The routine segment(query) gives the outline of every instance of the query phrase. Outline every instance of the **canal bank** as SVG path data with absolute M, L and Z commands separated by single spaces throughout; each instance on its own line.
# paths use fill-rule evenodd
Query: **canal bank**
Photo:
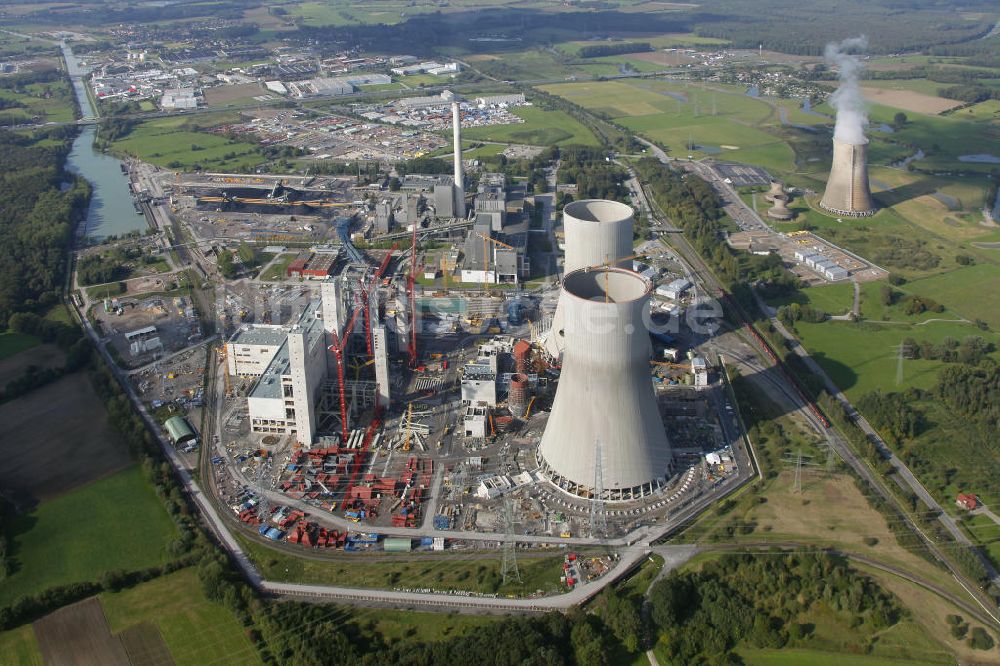
M 130 187 L 130 180 L 127 166 L 119 160 L 93 149 L 97 134 L 96 125 L 86 125 L 75 140 L 67 160 L 67 169 L 88 181 L 92 187 L 91 199 L 85 223 L 79 231 L 80 236 L 95 239 L 102 239 L 112 235 L 119 236 L 132 232 L 144 233 L 148 227 L 146 219 L 136 207 Z M 84 78 L 87 72 L 67 44 L 62 43 L 61 48 L 83 121 L 98 118 L 97 111 L 89 95 Z

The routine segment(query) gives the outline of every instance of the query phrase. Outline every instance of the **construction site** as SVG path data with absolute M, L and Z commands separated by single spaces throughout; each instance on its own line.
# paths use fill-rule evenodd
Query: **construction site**
M 501 174 L 480 173 L 467 193 L 463 161 L 456 156 L 453 175 L 406 175 L 397 191 L 357 186 L 342 178 L 176 175 L 168 186 L 174 214 L 188 227 L 204 257 L 240 236 L 224 227 L 262 220 L 294 220 L 316 236 L 303 243 L 272 244 L 263 250 L 285 260 L 280 276 L 223 281 L 215 301 L 220 343 L 208 358 L 208 381 L 183 426 L 175 421 L 169 436 L 189 454 L 192 438 L 203 441 L 202 476 L 213 480 L 213 494 L 252 539 L 351 552 L 501 548 L 506 561 L 516 543 L 533 547 L 579 547 L 667 532 L 756 474 L 712 333 L 698 318 L 703 299 L 686 264 L 659 240 L 633 246 L 635 213 L 626 203 L 601 200 L 576 200 L 562 209 L 557 262 L 559 272 L 526 289 L 532 259 L 523 185 L 507 182 Z M 586 568 L 568 561 L 561 585 L 587 584 L 611 564 Z M 143 394 L 161 401 L 156 386 L 170 369 L 157 365 L 143 376 Z M 461 145 L 459 99 L 450 94 L 455 146 Z M 545 236 L 557 239 L 552 208 Z M 192 423 L 206 432 L 186 433 Z
M 415 280 L 421 257 L 413 227 L 409 252 L 397 248 L 368 255 L 344 240 L 338 251 L 335 274 L 307 287 L 284 291 L 282 322 L 238 325 L 229 337 L 220 361 L 225 399 L 212 460 L 217 478 L 237 519 L 269 539 L 349 550 L 386 547 L 370 535 L 428 537 L 439 547 L 462 547 L 469 535 L 505 534 L 568 540 L 622 536 L 675 515 L 723 486 L 752 474 L 717 360 L 697 355 L 699 333 L 675 322 L 670 334 L 646 327 L 655 284 L 633 269 L 630 207 L 595 200 L 567 207 L 564 216 L 580 215 L 568 224 L 566 274 L 559 288 L 536 293 L 479 291 L 427 296 Z M 692 298 L 676 279 L 656 289 L 658 310 L 668 310 L 679 320 Z M 629 252 L 616 262 L 588 262 L 620 252 Z M 592 248 L 586 236 L 604 238 Z

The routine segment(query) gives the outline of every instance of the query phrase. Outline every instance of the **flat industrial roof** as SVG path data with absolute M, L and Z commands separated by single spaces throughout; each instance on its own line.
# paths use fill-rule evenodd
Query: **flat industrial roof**
M 282 396 L 281 381 L 282 376 L 290 373 L 290 361 L 287 340 L 288 329 L 281 329 L 283 340 L 280 347 L 265 370 L 251 389 L 249 397 L 274 399 Z M 305 329 L 307 337 L 307 348 L 311 348 L 319 336 L 325 335 L 321 320 L 316 315 L 321 305 L 321 301 L 317 299 L 307 305 L 298 322 L 299 326 Z
M 273 325 L 252 325 L 239 328 L 230 339 L 231 344 L 254 345 L 280 345 L 287 336 L 287 331 L 284 327 Z

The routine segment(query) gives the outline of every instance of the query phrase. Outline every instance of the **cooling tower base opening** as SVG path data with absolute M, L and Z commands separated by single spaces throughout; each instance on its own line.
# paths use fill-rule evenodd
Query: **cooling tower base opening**
M 821 201 L 820 206 L 822 209 L 840 216 L 860 218 L 873 216 L 878 210 L 874 208 L 869 210 L 859 211 L 853 211 L 836 209 L 825 205 Z
M 631 502 L 646 499 L 660 492 L 666 487 L 668 479 L 666 476 L 654 479 L 643 484 L 627 488 L 605 488 L 601 499 L 606 502 Z M 590 500 L 596 499 L 595 494 L 596 489 L 592 486 L 580 484 L 565 478 L 554 471 L 543 458 L 539 455 L 540 470 L 558 490 L 574 497 Z M 668 473 L 673 474 L 672 463 Z

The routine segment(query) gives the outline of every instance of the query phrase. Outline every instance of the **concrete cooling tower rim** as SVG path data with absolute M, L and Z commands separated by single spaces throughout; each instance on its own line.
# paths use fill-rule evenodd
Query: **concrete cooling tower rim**
M 570 297 L 581 300 L 600 303 L 605 302 L 612 304 L 626 303 L 646 298 L 652 291 L 652 282 L 636 273 L 626 269 L 609 267 L 595 270 L 589 269 L 580 269 L 565 275 L 563 282 L 563 291 Z
M 605 223 L 619 222 L 633 217 L 634 211 L 630 206 L 616 201 L 595 199 L 573 201 L 564 207 L 563 214 L 584 222 Z

